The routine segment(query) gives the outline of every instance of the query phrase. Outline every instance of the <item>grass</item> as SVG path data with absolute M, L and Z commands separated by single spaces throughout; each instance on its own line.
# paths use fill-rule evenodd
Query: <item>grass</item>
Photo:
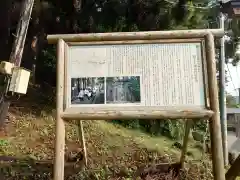
M 140 131 L 127 129 L 121 126 L 104 121 L 84 121 L 84 128 L 86 139 L 89 165 L 85 169 L 73 167 L 65 170 L 66 179 L 126 179 L 130 180 L 132 176 L 140 166 L 151 164 L 156 164 L 164 162 L 175 162 L 179 160 L 180 156 L 180 150 L 173 147 L 174 141 L 164 137 L 155 137 L 147 134 Z M 54 148 L 54 140 L 55 136 L 54 132 L 55 126 L 54 111 L 49 111 L 53 113 L 47 113 L 43 111 L 38 115 L 20 111 L 14 108 L 11 112 L 10 116 L 11 122 L 7 125 L 6 134 L 1 134 L 0 141 L 0 156 L 13 156 L 17 159 L 12 162 L 1 162 L 0 176 L 5 178 L 5 180 L 14 179 L 51 179 L 52 175 L 52 164 Z M 189 175 L 187 179 L 205 179 L 211 179 L 211 172 L 205 172 L 201 169 L 205 168 L 199 163 L 202 158 L 201 151 L 195 147 L 195 142 L 191 139 L 188 151 L 188 158 L 187 171 Z M 66 125 L 66 153 L 72 152 L 81 147 L 77 137 L 77 126 L 74 123 Z M 210 164 L 207 160 L 207 166 Z M 193 161 L 193 159 L 198 161 Z

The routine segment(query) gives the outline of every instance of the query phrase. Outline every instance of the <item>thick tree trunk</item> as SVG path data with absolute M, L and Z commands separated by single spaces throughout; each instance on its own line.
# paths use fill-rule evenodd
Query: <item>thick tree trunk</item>
M 10 27 L 10 13 L 12 2 L 12 0 L 1 0 L 0 3 L 0 15 L 1 19 L 0 28 L 0 47 L 1 51 L 0 56 L 0 60 L 5 60 L 9 57 L 10 51 L 11 50 L 9 41 Z
M 16 38 L 13 44 L 12 50 L 9 61 L 15 64 L 15 66 L 20 66 L 23 53 L 24 46 L 26 38 L 28 28 L 34 2 L 34 0 L 25 0 L 25 1 L 22 6 L 20 17 L 20 19 L 18 23 L 16 34 Z M 0 127 L 4 127 L 3 126 L 5 122 L 8 111 L 10 104 L 10 99 L 7 99 L 5 95 L 6 91 L 7 93 L 8 85 L 10 80 L 8 79 L 6 84 L 4 88 L 4 92 L 2 92 L 2 96 L 0 104 Z
M 20 19 L 18 23 L 16 34 L 16 39 L 15 39 L 9 61 L 17 66 L 20 66 L 23 52 L 24 47 L 29 23 L 31 17 L 32 9 L 34 2 L 34 0 L 25 0 L 24 5 L 23 3 L 22 10 L 20 15 Z
M 10 31 L 10 13 L 12 1 L 10 0 L 1 0 L 0 3 L 0 16 L 2 19 L 0 25 L 0 47 L 1 51 L 0 56 L 0 61 L 5 60 L 9 57 L 10 51 L 9 35 Z M 0 92 L 3 91 L 4 88 L 2 83 L 4 78 L 2 74 L 1 76 L 1 83 Z M 0 106 L 0 112 L 4 110 L 4 108 Z M 2 127 L 3 123 L 4 122 L 0 121 L 0 127 Z M 0 97 L 0 103 L 2 102 L 3 98 L 4 97 Z

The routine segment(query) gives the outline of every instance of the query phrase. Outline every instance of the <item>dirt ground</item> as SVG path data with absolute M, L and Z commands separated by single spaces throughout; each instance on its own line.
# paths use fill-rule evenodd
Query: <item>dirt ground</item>
M 208 160 L 204 161 L 200 160 L 196 161 L 191 160 L 199 156 L 200 152 L 190 145 L 190 150 L 185 170 L 179 170 L 179 166 L 170 167 L 166 164 L 158 165 L 164 163 L 176 163 L 179 159 L 180 150 L 172 146 L 174 142 L 164 137 L 154 137 L 141 132 L 124 128 L 105 121 L 84 121 L 84 128 L 88 157 L 88 166 L 84 168 L 81 156 L 72 161 L 70 157 L 74 157 L 74 153 L 81 153 L 82 147 L 78 139 L 77 127 L 75 123 L 67 124 L 66 129 L 66 152 L 65 179 L 98 180 L 118 180 L 122 179 L 129 180 L 136 179 L 153 180 L 202 179 L 212 179 L 210 163 Z M 43 110 L 39 111 L 37 105 L 31 105 L 28 109 L 16 104 L 10 111 L 10 120 L 6 127 L 5 132 L 1 132 L 0 137 L 0 174 L 1 180 L 23 180 L 28 179 L 45 180 L 52 179 L 55 130 L 55 125 L 54 110 Z

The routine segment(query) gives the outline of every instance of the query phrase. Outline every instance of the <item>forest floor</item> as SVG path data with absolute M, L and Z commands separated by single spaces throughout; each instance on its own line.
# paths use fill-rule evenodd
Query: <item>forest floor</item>
M 174 170 L 163 173 L 153 170 L 154 165 L 165 162 L 177 162 L 180 157 L 180 149 L 173 146 L 175 142 L 165 137 L 155 137 L 139 131 L 128 129 L 118 125 L 105 121 L 83 121 L 88 155 L 88 167 L 83 168 L 82 162 L 66 163 L 65 172 L 66 179 L 97 180 L 103 180 L 107 179 L 118 180 L 122 179 L 129 180 L 136 179 L 139 170 L 142 174 L 140 179 L 172 180 L 170 179 L 211 179 L 211 164 L 206 155 L 202 158 L 202 152 L 196 147 L 196 143 L 191 139 L 190 142 L 185 170 L 180 173 L 182 178 L 173 178 Z M 16 180 L 27 179 L 46 180 L 51 179 L 53 166 L 52 164 L 54 148 L 55 128 L 54 110 L 50 110 L 37 112 L 38 106 L 33 104 L 26 109 L 21 103 L 21 106 L 15 106 L 10 109 L 10 120 L 6 127 L 6 132 L 1 134 L 0 139 L 0 174 L 1 180 Z M 77 131 L 77 125 L 68 123 L 66 127 L 66 152 L 69 153 L 81 148 L 78 140 Z M 144 174 L 145 170 L 148 165 L 152 165 L 149 171 Z

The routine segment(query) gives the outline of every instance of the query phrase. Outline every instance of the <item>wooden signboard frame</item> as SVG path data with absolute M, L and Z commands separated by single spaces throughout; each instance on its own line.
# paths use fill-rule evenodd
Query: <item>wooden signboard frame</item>
M 56 128 L 54 180 L 64 180 L 65 127 L 64 120 L 92 120 L 121 119 L 137 118 L 140 119 L 161 119 L 168 118 L 175 119 L 179 118 L 188 119 L 210 119 L 210 128 L 212 156 L 213 172 L 215 180 L 225 180 L 221 135 L 218 98 L 218 91 L 216 75 L 214 36 L 221 36 L 224 32 L 220 29 L 208 29 L 204 30 L 191 30 L 169 31 L 138 32 L 114 33 L 81 34 L 57 35 L 48 35 L 48 43 L 58 43 L 57 54 L 57 103 Z M 68 56 L 68 46 L 82 44 L 105 44 L 117 42 L 126 44 L 137 43 L 135 42 L 142 43 L 146 42 L 150 43 L 156 41 L 161 42 L 182 42 L 183 40 L 188 42 L 201 41 L 204 46 L 204 50 L 203 55 L 206 59 L 206 81 L 205 88 L 208 98 L 205 99 L 207 103 L 205 109 L 187 108 L 189 109 L 157 109 L 160 107 L 138 107 L 129 111 L 125 111 L 121 109 L 113 109 L 97 108 L 92 111 L 83 108 L 80 113 L 80 108 L 68 108 L 66 105 L 66 63 Z M 184 164 L 186 150 L 190 127 L 190 121 L 186 121 L 186 127 L 181 158 L 180 159 L 181 164 Z

